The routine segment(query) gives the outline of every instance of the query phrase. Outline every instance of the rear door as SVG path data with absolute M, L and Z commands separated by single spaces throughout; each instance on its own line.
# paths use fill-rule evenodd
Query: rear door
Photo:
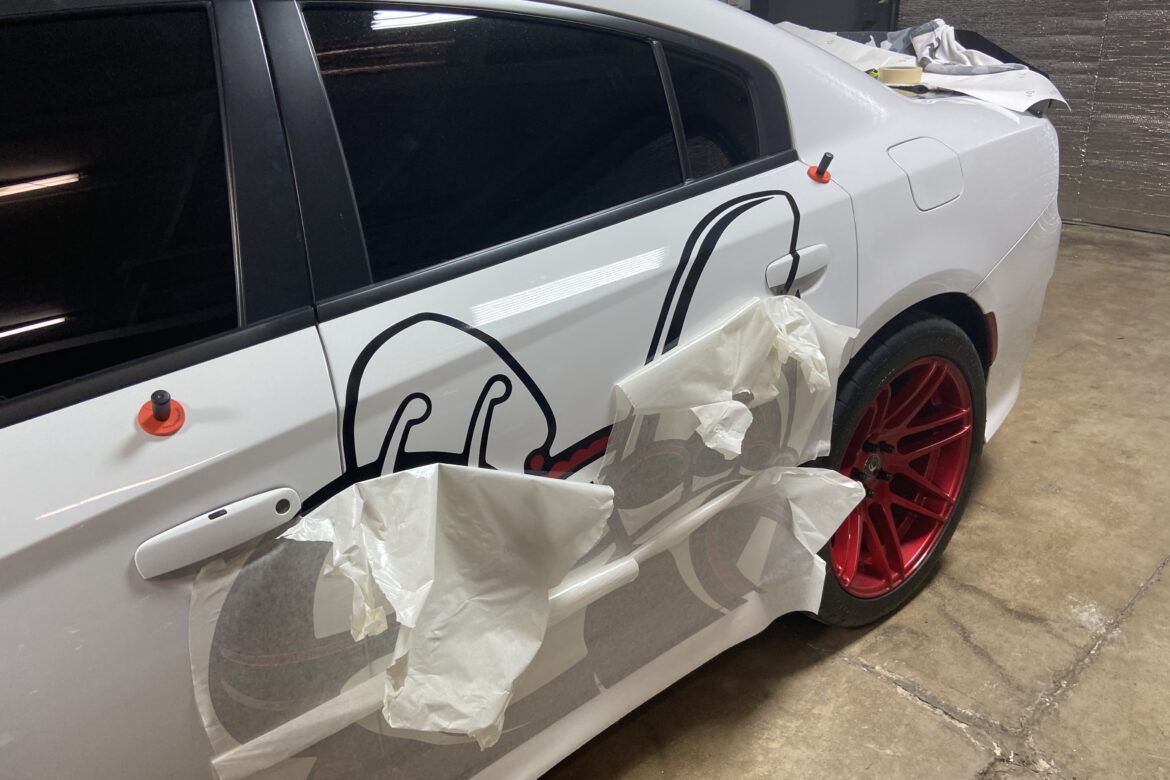
M 239 500 L 284 487 L 287 504 L 264 504 L 268 526 L 291 519 L 297 501 L 338 475 L 336 407 L 313 317 L 292 180 L 255 15 L 250 2 L 173 6 L 121 3 L 116 11 L 49 13 L 59 3 L 22 3 L 0 10 L 0 72 L 5 73 L 0 113 L 0 553 L 0 772 L 6 778 L 85 777 L 206 777 L 209 746 L 193 699 L 187 623 L 192 567 L 147 581 L 134 565 L 138 545 L 168 529 L 225 508 L 231 521 Z M 169 436 L 152 435 L 151 394 L 165 389 L 186 414 Z M 198 534 L 163 549 L 172 561 L 221 551 Z M 215 537 L 224 547 L 241 534 L 228 522 Z
M 855 251 L 849 199 L 838 187 L 812 182 L 790 147 L 782 96 L 774 75 L 757 62 L 702 40 L 599 14 L 535 3 L 435 6 L 293 4 L 264 0 L 258 3 L 296 174 L 324 346 L 338 400 L 344 476 L 315 498 L 322 498 L 353 482 L 428 463 L 445 462 L 586 480 L 595 476 L 612 424 L 614 382 L 755 298 L 785 289 L 805 295 L 824 315 L 851 325 L 855 312 Z M 561 624 L 509 713 L 509 731 L 494 751 L 393 739 L 382 746 L 390 765 L 410 776 L 454 776 L 484 764 L 723 613 L 667 553 L 630 585 Z M 263 589 L 301 593 L 310 602 L 271 619 L 314 621 L 305 628 L 239 627 L 263 657 L 306 657 L 317 643 L 350 643 L 347 622 L 326 620 L 322 594 L 294 578 L 317 578 L 316 561 L 302 572 L 273 572 Z M 357 660 L 311 680 L 290 669 L 281 684 L 285 698 L 324 701 L 362 676 Z M 785 276 L 775 290 L 767 285 L 767 267 L 819 244 L 831 249 L 831 261 Z M 340 734 L 315 750 L 321 767 L 359 760 L 360 735 Z M 256 704 L 249 714 L 220 713 L 223 723 L 265 718 L 270 729 L 288 719 Z M 685 606 L 648 630 L 645 610 L 671 610 Z M 628 551 L 628 540 L 614 540 L 597 560 Z M 354 728 L 379 729 L 376 718 Z

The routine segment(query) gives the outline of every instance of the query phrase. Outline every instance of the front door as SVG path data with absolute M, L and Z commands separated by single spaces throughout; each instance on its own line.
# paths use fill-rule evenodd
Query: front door
M 193 566 L 183 566 L 293 518 L 298 498 L 310 495 L 339 472 L 335 401 L 311 309 L 304 254 L 297 235 L 294 192 L 254 13 L 248 3 L 216 6 L 217 31 L 208 7 L 61 13 L 56 2 L 45 2 L 45 15 L 0 22 L 0 72 L 6 74 L 0 117 L 0 669 L 0 774 L 7 778 L 206 778 L 209 747 L 193 694 L 188 624 Z M 196 519 L 205 532 L 163 540 L 135 564 L 141 544 Z M 248 113 L 224 129 L 223 105 L 230 116 L 244 101 Z M 220 74 L 215 53 L 232 66 Z

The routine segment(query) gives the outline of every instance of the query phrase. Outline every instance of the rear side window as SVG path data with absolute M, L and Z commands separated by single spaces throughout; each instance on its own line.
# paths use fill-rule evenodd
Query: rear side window
M 760 140 L 749 87 L 745 79 L 732 71 L 689 56 L 668 50 L 667 59 L 679 107 L 685 137 L 691 177 L 701 178 L 753 160 L 760 156 Z
M 375 281 L 389 279 L 680 185 L 682 177 L 665 93 L 650 44 L 644 40 L 540 21 L 415 11 L 309 9 L 305 15 L 347 161 Z
M 203 11 L 182 11 L 78 17 L 0 25 L 0 73 L 4 74 L 0 121 L 0 401 L 234 328 L 237 323 L 236 290 L 222 131 L 208 15 Z

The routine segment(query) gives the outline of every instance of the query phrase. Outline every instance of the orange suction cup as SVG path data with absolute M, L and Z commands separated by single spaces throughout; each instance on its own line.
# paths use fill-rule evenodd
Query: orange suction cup
M 825 153 L 822 158 L 818 166 L 810 166 L 808 169 L 808 176 L 816 182 L 824 184 L 830 182 L 831 178 L 828 168 L 833 159 L 832 153 Z
M 169 393 L 163 389 L 152 393 L 150 400 L 142 405 L 138 413 L 138 424 L 146 433 L 157 436 L 170 436 L 177 432 L 183 425 L 185 421 L 185 411 L 181 403 L 172 399 Z

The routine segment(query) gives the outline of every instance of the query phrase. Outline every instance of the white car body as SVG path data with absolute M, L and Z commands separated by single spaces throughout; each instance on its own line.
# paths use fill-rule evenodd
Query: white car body
M 207 777 L 211 751 L 193 694 L 188 631 L 193 569 L 147 581 L 135 567 L 134 553 L 144 541 L 210 510 L 274 488 L 290 488 L 304 501 L 360 466 L 391 469 L 378 452 L 470 454 L 474 438 L 495 467 L 523 470 L 534 448 L 552 459 L 610 424 L 613 384 L 644 363 L 657 322 L 672 306 L 668 290 L 692 233 L 753 193 L 761 203 L 729 223 L 695 289 L 680 339 L 709 327 L 749 298 L 769 295 L 764 269 L 783 256 L 795 230 L 800 251 L 823 244 L 827 265 L 802 271 L 794 288 L 821 316 L 860 329 L 857 350 L 900 313 L 920 305 L 959 322 L 989 361 L 987 437 L 1000 427 L 1015 401 L 1059 241 L 1057 139 L 1050 121 L 964 98 L 908 99 L 787 33 L 713 0 L 583 0 L 562 5 L 716 39 L 766 64 L 782 89 L 797 160 L 552 245 L 335 316 L 311 326 L 40 414 L 0 429 L 0 494 L 4 495 L 0 541 L 0 665 L 0 775 L 7 777 Z M 713 614 L 707 625 L 594 691 L 594 695 L 504 751 L 494 750 L 453 767 L 500 777 L 537 776 L 630 710 L 716 654 L 764 629 L 771 617 L 749 602 Z M 162 440 L 143 433 L 133 422 L 141 402 L 162 386 L 185 405 L 189 421 L 181 434 Z M 421 391 L 443 408 L 407 433 L 394 433 L 393 415 Z M 429 0 L 427 6 L 492 9 L 539 15 L 559 6 L 521 0 L 483 2 Z M 490 438 L 477 405 L 495 373 L 508 376 L 513 398 L 494 407 Z M 825 151 L 835 155 L 827 185 L 807 175 Z M 789 193 L 800 213 L 796 232 L 794 213 L 780 193 Z M 594 472 L 586 466 L 571 478 L 589 480 Z M 451 746 L 424 745 L 439 754 Z

